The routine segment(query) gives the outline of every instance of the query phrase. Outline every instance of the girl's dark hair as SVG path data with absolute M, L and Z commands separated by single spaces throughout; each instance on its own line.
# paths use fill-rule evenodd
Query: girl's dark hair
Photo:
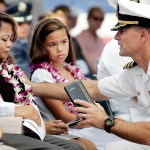
M 12 41 L 13 39 L 13 43 L 17 38 L 17 27 L 16 23 L 13 18 L 13 17 L 7 14 L 3 13 L 0 12 L 0 30 L 2 26 L 4 23 L 7 23 L 11 25 L 12 29 L 13 33 L 14 31 L 13 36 L 14 34 Z M 7 59 L 10 63 L 14 63 L 14 61 L 11 55 L 9 55 Z M 3 61 L 0 57 L 0 63 Z
M 31 62 L 34 63 L 40 63 L 44 61 L 45 61 L 49 62 L 49 58 L 48 53 L 45 49 L 44 44 L 43 44 L 45 40 L 47 35 L 53 33 L 53 32 L 58 30 L 65 29 L 66 32 L 68 37 L 69 43 L 69 52 L 67 57 L 66 60 L 67 63 L 73 62 L 74 65 L 75 61 L 75 57 L 73 48 L 72 44 L 71 39 L 68 28 L 59 20 L 57 19 L 42 19 L 36 26 L 34 32 L 33 37 L 31 42 L 30 53 Z

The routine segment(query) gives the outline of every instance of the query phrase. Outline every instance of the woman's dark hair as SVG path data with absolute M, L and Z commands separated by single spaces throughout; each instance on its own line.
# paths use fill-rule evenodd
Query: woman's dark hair
M 43 44 L 48 34 L 50 34 L 58 30 L 64 29 L 65 30 L 68 37 L 69 43 L 69 52 L 67 57 L 66 60 L 67 63 L 73 62 L 74 65 L 75 61 L 75 57 L 74 52 L 72 45 L 71 39 L 68 28 L 59 20 L 57 19 L 43 19 L 36 25 L 32 40 L 30 50 L 30 54 L 31 62 L 34 63 L 43 63 L 41 62 L 45 61 L 49 62 L 49 58 L 48 53 L 45 49 L 44 44 Z
M 14 31 L 13 36 L 13 40 L 12 38 L 13 42 L 17 39 L 17 27 L 16 23 L 13 18 L 13 17 L 7 14 L 3 13 L 0 12 L 0 30 L 2 26 L 4 23 L 7 23 L 11 25 L 12 29 L 13 33 Z M 11 55 L 9 55 L 7 59 L 10 63 L 14 63 L 13 59 Z M 3 61 L 0 57 L 0 62 L 2 62 Z

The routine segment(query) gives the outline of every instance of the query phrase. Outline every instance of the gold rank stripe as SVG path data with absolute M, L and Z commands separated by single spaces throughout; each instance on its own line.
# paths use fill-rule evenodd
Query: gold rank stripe
M 123 69 L 131 68 L 137 65 L 137 63 L 133 61 L 130 62 L 124 65 Z

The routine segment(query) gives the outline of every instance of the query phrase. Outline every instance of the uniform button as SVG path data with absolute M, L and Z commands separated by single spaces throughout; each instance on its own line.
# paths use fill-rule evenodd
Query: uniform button
M 140 95 L 140 91 L 137 91 L 137 95 L 139 96 Z

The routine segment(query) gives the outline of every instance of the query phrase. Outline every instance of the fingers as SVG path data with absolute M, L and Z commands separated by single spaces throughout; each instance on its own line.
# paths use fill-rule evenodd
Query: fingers
M 58 124 L 57 123 L 57 127 L 61 129 L 67 129 L 68 126 L 63 122 Z
M 87 114 L 79 113 L 75 116 L 77 116 L 77 118 L 82 119 L 84 120 L 88 118 L 87 116 L 89 116 Z M 82 120 L 81 119 L 81 121 L 82 121 Z
M 57 124 L 53 122 L 55 121 L 48 121 L 50 122 L 45 122 L 46 131 L 47 133 L 56 135 L 57 134 L 63 134 L 61 133 L 66 134 L 68 132 L 68 128 L 66 124 L 62 123 L 64 122 Z
M 15 109 L 15 116 L 18 117 L 22 117 L 26 119 L 30 119 L 34 121 L 37 125 L 41 126 L 41 119 L 38 111 L 31 105 L 25 105 L 21 106 L 16 106 Z
M 57 128 L 57 132 L 60 134 L 64 133 L 64 134 L 68 133 L 68 129 L 66 128 L 67 129 L 61 128 Z
M 75 107 L 74 106 L 73 111 L 80 113 L 87 114 L 89 111 L 89 107 L 88 109 L 84 107 Z
M 83 115 L 82 119 L 85 120 L 86 118 L 86 114 L 83 114 Z
M 68 132 L 68 126 L 63 122 L 62 122 L 58 124 L 58 130 L 60 133 L 60 134 L 64 133 L 62 134 L 67 134 Z
M 24 116 L 28 119 L 29 119 L 33 120 L 38 126 L 41 126 L 41 118 L 39 113 L 37 109 L 34 109 L 36 108 L 32 105 L 27 105 L 27 108 L 28 112 L 27 116 Z
M 34 110 L 33 115 L 33 117 L 31 119 L 36 122 L 37 125 L 40 126 L 41 126 L 41 119 L 38 111 L 36 110 Z
M 74 100 L 75 103 L 81 105 L 83 107 L 88 108 L 92 106 L 93 106 L 93 104 L 85 101 L 83 100 L 75 99 L 77 100 Z
M 50 122 L 57 124 L 62 123 L 62 120 L 51 120 Z

